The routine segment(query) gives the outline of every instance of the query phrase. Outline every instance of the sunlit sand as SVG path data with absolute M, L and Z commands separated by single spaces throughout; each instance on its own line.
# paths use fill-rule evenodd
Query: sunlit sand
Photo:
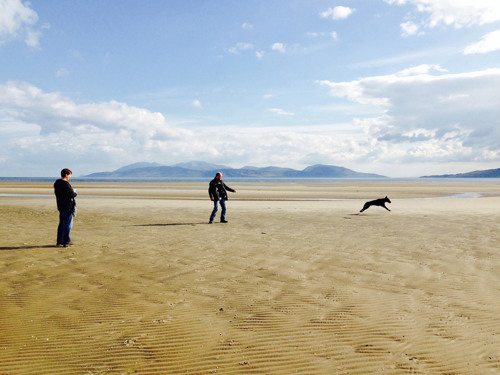
M 212 206 L 207 193 L 208 183 L 98 183 L 71 181 L 78 192 L 78 210 L 71 236 L 75 245 L 68 248 L 54 247 L 58 220 L 51 183 L 0 182 L 0 374 L 487 374 L 500 373 L 500 233 L 500 181 L 405 181 L 288 183 L 226 181 L 238 191 L 228 202 L 228 224 L 207 225 Z M 365 201 L 389 195 L 391 213 L 377 206 L 359 214 Z

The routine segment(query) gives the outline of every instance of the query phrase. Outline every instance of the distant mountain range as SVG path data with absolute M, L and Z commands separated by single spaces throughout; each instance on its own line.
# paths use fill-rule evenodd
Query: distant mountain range
M 422 178 L 500 178 L 500 168 L 496 169 L 482 170 L 465 173 L 455 174 L 434 175 L 428 176 L 422 176 Z
M 283 168 L 270 166 L 261 168 L 259 167 L 247 166 L 240 168 L 234 168 L 227 166 L 208 163 L 200 161 L 190 161 L 192 162 L 181 163 L 170 166 L 163 165 L 156 163 L 137 163 L 125 166 L 114 171 L 93 173 L 85 176 L 87 178 L 183 178 L 187 177 L 194 178 L 210 178 L 214 176 L 216 172 L 221 171 L 225 177 L 236 178 L 234 177 L 251 178 L 386 178 L 386 176 L 375 174 L 357 172 L 343 167 L 319 164 L 308 167 L 302 170 L 297 170 L 289 168 Z

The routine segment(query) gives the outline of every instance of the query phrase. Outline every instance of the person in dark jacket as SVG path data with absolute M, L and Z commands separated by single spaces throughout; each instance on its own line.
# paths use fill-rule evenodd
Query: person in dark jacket
M 59 223 L 57 233 L 57 246 L 62 246 L 66 247 L 72 245 L 70 234 L 73 224 L 73 216 L 75 215 L 76 205 L 75 198 L 77 194 L 68 181 L 72 175 L 72 171 L 66 168 L 61 171 L 61 178 L 55 181 L 54 186 L 54 192 L 56 197 L 58 212 L 59 210 Z
M 226 216 L 226 200 L 228 199 L 227 192 L 228 191 L 235 193 L 237 191 L 233 189 L 226 185 L 222 179 L 222 173 L 218 171 L 214 178 L 209 184 L 209 188 L 208 190 L 210 198 L 214 203 L 214 207 L 209 220 L 209 224 L 212 224 L 214 220 L 218 210 L 218 204 L 220 203 L 221 208 L 222 208 L 220 220 L 221 223 L 227 223 Z

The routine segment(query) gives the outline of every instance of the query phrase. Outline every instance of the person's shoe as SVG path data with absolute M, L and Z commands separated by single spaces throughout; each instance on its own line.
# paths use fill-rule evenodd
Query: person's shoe
M 56 245 L 58 247 L 63 246 L 63 244 L 58 242 Z
M 64 244 L 64 247 L 68 247 L 73 245 L 73 243 L 71 242 Z
M 228 223 L 228 221 L 226 220 L 222 220 L 219 222 L 224 223 Z
M 213 222 L 214 221 L 209 221 L 209 223 L 207 224 L 212 224 Z

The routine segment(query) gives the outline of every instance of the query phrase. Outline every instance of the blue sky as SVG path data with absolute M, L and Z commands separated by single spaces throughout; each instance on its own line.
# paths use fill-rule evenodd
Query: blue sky
M 394 177 L 411 177 L 430 174 L 455 173 L 500 167 L 500 2 L 496 0 L 359 0 L 332 1 L 316 0 L 168 0 L 69 0 L 0 0 L 0 176 L 57 176 L 61 168 L 69 167 L 75 176 L 114 169 L 136 162 L 156 162 L 167 165 L 195 160 L 234 166 L 280 166 L 300 169 L 313 164 L 327 164 Z

